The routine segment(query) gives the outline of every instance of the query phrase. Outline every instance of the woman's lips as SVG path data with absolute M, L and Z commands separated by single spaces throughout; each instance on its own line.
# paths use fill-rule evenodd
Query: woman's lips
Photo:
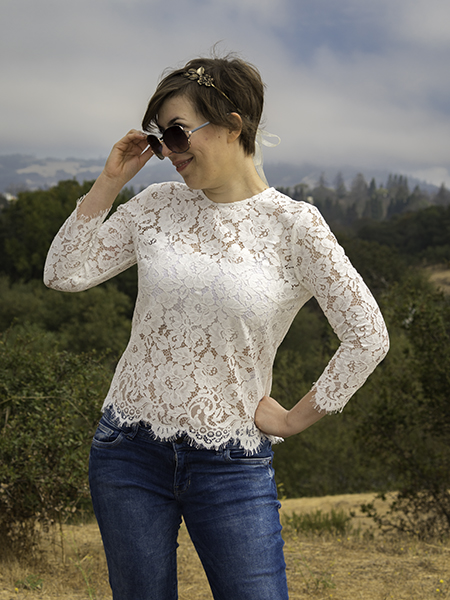
M 178 172 L 181 172 L 192 160 L 192 158 L 189 159 L 175 163 L 174 164 L 175 167 Z

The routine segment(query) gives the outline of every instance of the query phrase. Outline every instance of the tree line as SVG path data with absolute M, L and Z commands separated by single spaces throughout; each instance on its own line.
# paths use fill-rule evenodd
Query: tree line
M 292 497 L 374 491 L 382 494 L 394 490 L 398 492 L 383 525 L 397 527 L 423 535 L 450 533 L 450 403 L 450 300 L 427 281 L 422 267 L 435 264 L 450 266 L 450 205 L 434 204 L 418 210 L 404 211 L 379 219 L 362 215 L 345 227 L 334 228 L 339 240 L 379 302 L 391 335 L 391 352 L 341 414 L 326 417 L 309 430 L 275 447 L 275 467 L 281 495 Z M 0 535 L 18 548 L 27 546 L 36 534 L 38 521 L 45 525 L 65 520 L 90 507 L 87 483 L 87 462 L 90 443 L 116 362 L 127 343 L 137 286 L 135 268 L 92 290 L 68 295 L 45 288 L 42 282 L 43 263 L 53 237 L 80 197 L 93 183 L 68 180 L 46 191 L 23 192 L 0 211 L 0 367 L 2 374 L 0 390 Z M 281 346 L 276 359 L 272 395 L 288 408 L 309 390 L 336 349 L 338 341 L 314 299 L 301 310 Z M 133 189 L 123 190 L 113 209 L 133 195 Z
M 390 175 L 385 183 L 378 185 L 374 177 L 368 184 L 362 173 L 357 173 L 348 189 L 341 173 L 337 173 L 333 187 L 326 180 L 322 174 L 313 188 L 304 182 L 291 187 L 283 187 L 277 188 L 292 198 L 313 203 L 318 207 L 329 224 L 334 228 L 351 227 L 360 220 L 383 221 L 391 219 L 393 216 L 422 210 L 431 206 L 440 206 L 444 207 L 450 205 L 450 192 L 443 183 L 436 193 L 426 192 L 418 184 L 411 190 L 408 182 L 408 178 L 402 175 Z

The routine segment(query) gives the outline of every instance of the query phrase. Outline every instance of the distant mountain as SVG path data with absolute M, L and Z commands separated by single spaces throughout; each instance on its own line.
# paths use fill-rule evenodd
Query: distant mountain
M 55 185 L 61 180 L 75 179 L 81 182 L 95 180 L 102 171 L 106 159 L 79 159 L 75 158 L 59 159 L 50 158 L 40 159 L 26 155 L 5 155 L 0 157 L 0 193 L 8 192 L 12 194 L 25 190 L 47 189 Z M 137 192 L 153 183 L 168 180 L 181 179 L 168 161 L 151 161 L 130 183 Z
M 52 158 L 38 159 L 33 156 L 16 154 L 0 156 L 0 193 L 7 193 L 15 194 L 19 191 L 25 190 L 48 189 L 60 181 L 74 178 L 80 182 L 96 179 L 103 167 L 106 159 L 79 159 L 75 158 L 59 159 Z M 378 170 L 363 170 L 351 167 L 329 169 L 325 170 L 316 165 L 304 164 L 297 166 L 285 163 L 266 163 L 264 167 L 269 184 L 278 187 L 289 187 L 301 183 L 306 183 L 312 188 L 316 186 L 321 176 L 328 187 L 334 187 L 337 172 L 341 173 L 347 188 L 350 188 L 352 181 L 358 172 L 362 172 L 367 182 L 374 178 L 378 187 L 387 181 L 390 172 Z M 181 177 L 177 174 L 169 161 L 151 160 L 130 183 L 137 192 L 151 184 L 163 181 L 175 180 L 182 181 Z M 422 189 L 434 194 L 438 188 L 429 184 L 412 178 L 408 178 L 410 190 L 417 184 Z

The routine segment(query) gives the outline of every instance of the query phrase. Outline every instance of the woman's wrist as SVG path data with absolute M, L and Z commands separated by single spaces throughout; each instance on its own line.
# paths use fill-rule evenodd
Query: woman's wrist
M 116 176 L 112 176 L 108 173 L 105 167 L 94 184 L 93 189 L 95 188 L 102 195 L 109 198 L 114 197 L 113 201 L 117 196 L 127 182 Z
M 86 217 L 91 217 L 97 215 L 102 212 L 110 209 L 116 198 L 120 192 L 123 186 L 120 181 L 109 176 L 103 171 L 102 171 L 83 201 L 78 208 L 78 213 Z
M 325 416 L 326 412 L 317 408 L 314 403 L 314 392 L 310 391 L 290 410 L 286 411 L 285 418 L 286 437 L 300 433 Z

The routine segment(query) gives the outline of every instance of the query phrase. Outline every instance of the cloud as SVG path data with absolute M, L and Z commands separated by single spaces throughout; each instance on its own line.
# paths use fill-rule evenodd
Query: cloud
M 450 169 L 442 167 L 431 167 L 431 168 L 414 170 L 407 173 L 406 174 L 423 181 L 434 184 L 439 186 L 443 184 L 448 188 L 450 188 Z
M 412 78 L 407 59 L 402 52 L 397 53 L 394 62 L 391 56 L 355 53 L 350 58 L 337 55 L 324 47 L 318 50 L 311 65 L 300 64 L 283 73 L 279 73 L 275 89 L 285 88 L 284 93 L 273 97 L 270 112 L 274 131 L 282 137 L 283 148 L 292 161 L 307 161 L 324 165 L 354 164 L 363 167 L 381 167 L 401 170 L 436 165 L 448 165 L 450 145 L 450 120 L 447 107 L 440 111 L 434 104 L 432 90 L 443 95 L 448 82 L 440 83 L 439 71 L 433 76 L 425 65 L 417 65 Z M 420 85 L 419 80 L 428 82 L 424 89 Z M 286 81 L 293 82 L 287 90 Z M 285 116 L 290 115 L 290 124 Z
M 450 38 L 448 26 L 450 19 L 450 6 L 447 0 L 415 0 L 411 2 L 407 0 L 399 3 L 398 20 L 396 24 L 395 30 L 402 40 L 423 48 L 443 48 L 448 49 L 450 46 Z
M 351 0 L 192 0 L 79 0 L 75 3 L 64 0 L 2 0 L 0 18 L 4 24 L 0 47 L 2 70 L 0 153 L 33 153 L 40 157 L 104 157 L 113 143 L 132 127 L 139 127 L 146 104 L 165 66 L 178 67 L 194 56 L 207 53 L 218 40 L 221 51 L 236 50 L 259 67 L 267 85 L 266 128 L 282 137 L 280 147 L 266 151 L 266 161 L 313 162 L 324 166 L 348 164 L 426 172 L 436 177 L 450 169 L 450 80 L 447 75 L 450 50 L 450 37 L 445 29 L 450 17 L 450 5 L 441 0 L 378 0 L 377 4 Z

